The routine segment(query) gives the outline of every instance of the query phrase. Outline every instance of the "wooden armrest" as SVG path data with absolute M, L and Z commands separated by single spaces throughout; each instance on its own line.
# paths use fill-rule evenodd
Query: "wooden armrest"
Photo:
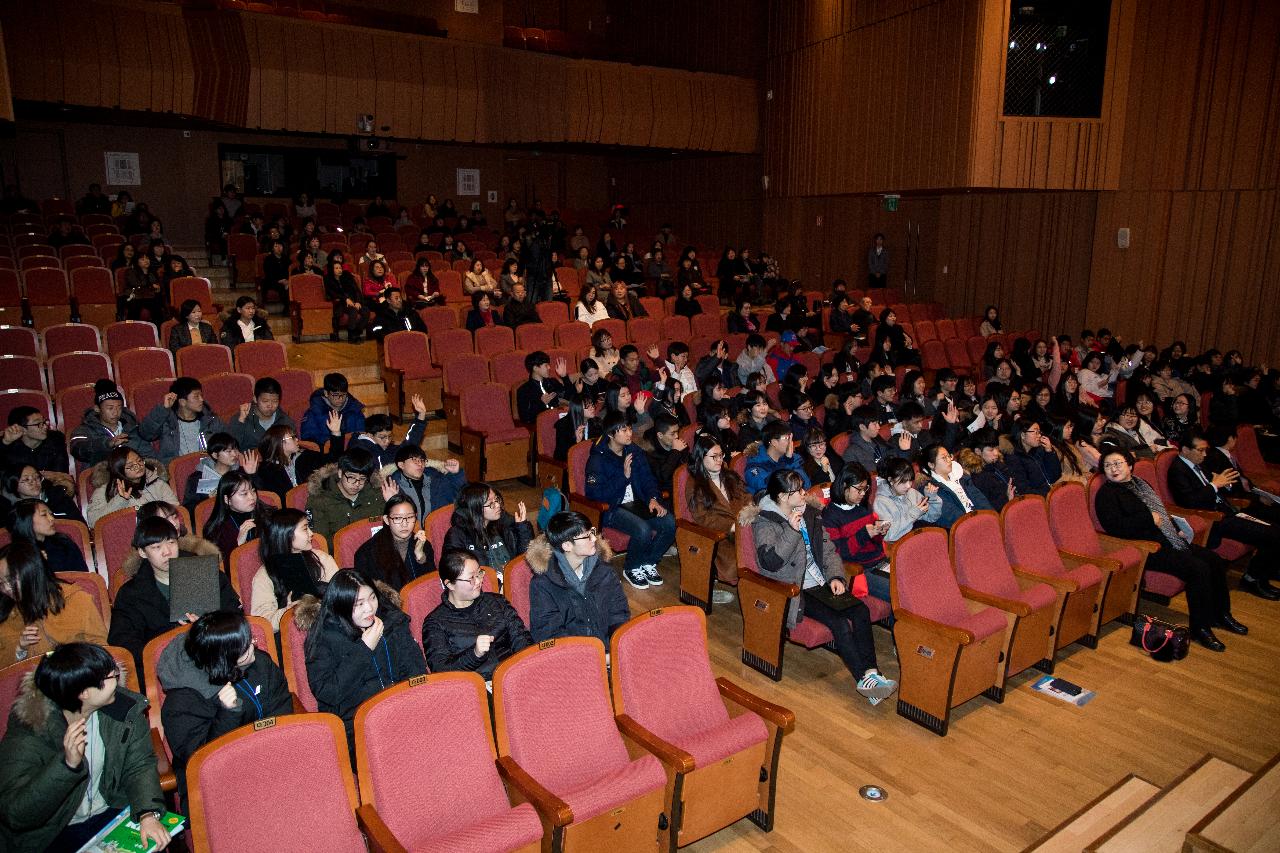
M 398 841 L 371 804 L 365 804 L 358 807 L 356 811 L 356 816 L 359 827 L 366 837 L 373 853 L 406 853 L 406 848 Z
M 1098 533 L 1097 535 L 1101 543 L 1117 548 L 1122 547 L 1133 547 L 1148 554 L 1155 553 L 1160 549 L 1160 544 L 1149 540 L 1127 539 L 1113 536 L 1103 533 Z
M 798 585 L 776 581 L 756 572 L 744 573 L 739 577 L 739 584 L 745 583 L 759 585 L 768 591 L 786 598 L 794 598 L 800 594 L 801 589 Z
M 1079 583 L 1073 579 L 1045 573 L 1020 565 L 1012 565 L 1015 576 L 1025 578 L 1051 586 L 1055 591 L 1071 593 L 1079 590 Z
M 723 677 L 718 677 L 716 683 L 722 698 L 755 713 L 784 732 L 789 733 L 795 729 L 795 715 L 793 711 L 765 700 Z
M 161 786 L 162 792 L 169 793 L 177 790 L 177 779 L 165 750 L 162 739 L 158 730 L 152 727 L 149 731 L 153 750 L 156 760 L 156 767 Z
M 573 822 L 573 813 L 569 805 L 553 794 L 534 779 L 509 756 L 499 756 L 496 761 L 499 773 L 507 783 L 516 788 L 535 808 L 551 827 L 563 827 Z
M 913 613 L 910 611 L 894 608 L 894 619 L 899 623 L 912 626 L 938 634 L 945 638 L 963 645 L 967 645 L 973 642 L 973 634 L 967 630 L 944 624 Z
M 711 540 L 714 544 L 724 540 L 729 536 L 727 532 L 716 531 L 692 521 L 677 519 L 677 527 L 699 536 Z
M 1121 562 L 1112 558 L 1092 556 L 1059 549 L 1059 554 L 1065 563 L 1075 566 L 1086 564 L 1094 565 L 1104 572 L 1109 573 L 1119 571 L 1122 567 Z
M 986 593 L 960 584 L 959 589 L 962 596 L 970 600 L 1004 611 L 1012 613 L 1020 617 L 1024 617 L 1030 614 L 1031 610 L 1029 605 L 1023 602 Z
M 696 763 L 693 756 L 647 730 L 626 714 L 616 715 L 616 722 L 622 734 L 656 757 L 665 765 L 669 766 L 674 772 L 682 774 L 688 773 L 695 769 Z
M 843 565 L 846 572 L 847 576 L 850 581 L 854 578 L 864 573 L 864 569 L 860 564 L 854 563 L 844 562 Z
M 485 434 L 481 431 L 469 426 L 461 426 L 461 435 L 465 437 L 469 436 L 477 438 L 483 442 L 485 439 Z
M 554 459 L 552 456 L 539 453 L 536 457 L 536 461 L 540 464 L 548 465 L 563 468 L 567 468 L 567 462 Z

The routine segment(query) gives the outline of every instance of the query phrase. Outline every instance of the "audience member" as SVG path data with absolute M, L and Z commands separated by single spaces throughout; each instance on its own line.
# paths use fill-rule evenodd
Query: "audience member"
M 88 506 L 84 513 L 86 522 L 92 529 L 100 518 L 114 511 L 128 507 L 136 508 L 151 501 L 161 501 L 177 505 L 178 499 L 167 480 L 167 471 L 158 461 L 150 459 L 145 460 L 129 447 L 119 446 L 112 450 L 105 461 L 94 466 L 90 480 L 93 489 Z
M 321 452 L 301 447 L 293 424 L 277 423 L 268 429 L 258 446 L 260 460 L 257 481 L 259 488 L 275 493 L 283 506 L 289 490 L 306 482 L 316 470 L 338 459 L 344 451 L 344 437 L 340 430 L 341 414 L 332 410 L 328 415 L 329 438 L 325 446 L 328 450 Z
M 83 522 L 83 518 L 72 494 L 75 488 L 75 482 L 69 475 L 53 474 L 46 478 L 35 466 L 28 464 L 8 467 L 4 475 L 3 485 L 0 491 L 0 527 L 12 528 L 12 513 L 17 504 L 25 500 L 38 500 L 44 505 L 54 519 L 62 519 Z
M 418 519 L 413 502 L 403 493 L 398 493 L 386 501 L 382 514 L 382 527 L 357 549 L 354 558 L 354 569 L 371 579 L 383 583 L 398 593 L 407 583 L 436 570 L 436 561 L 432 544 L 426 531 L 418 525 Z
M 405 443 L 397 451 L 394 459 L 395 471 L 387 471 L 387 478 L 394 488 L 407 495 L 414 504 L 419 523 L 425 526 L 427 517 L 432 511 L 454 503 L 460 491 L 467 483 L 465 473 L 456 459 L 441 461 L 428 459 L 424 450 L 418 445 Z
M 575 512 L 559 512 L 548 521 L 545 532 L 530 543 L 526 557 L 533 576 L 530 586 L 530 631 L 534 642 L 573 636 L 594 637 L 607 645 L 614 631 L 631 618 L 630 609 L 619 579 L 609 564 L 613 555 L 608 543 L 582 514 Z
M 1014 422 L 1010 435 L 1014 450 L 1006 460 L 1017 495 L 1033 494 L 1047 496 L 1050 488 L 1062 478 L 1062 465 L 1045 424 L 1023 418 Z
M 375 458 L 367 451 L 357 448 L 345 451 L 335 464 L 331 463 L 314 471 L 308 480 L 307 514 L 311 517 L 312 528 L 328 541 L 343 527 L 357 520 L 366 519 L 377 514 L 373 510 L 398 491 L 396 484 L 381 476 Z
M 364 404 L 350 393 L 348 381 L 342 373 L 332 372 L 325 375 L 322 388 L 314 390 L 310 396 L 308 408 L 302 419 L 300 438 L 320 445 L 328 440 L 331 432 L 328 425 L 330 412 L 337 412 L 341 415 L 340 434 L 361 433 L 365 428 Z
M 687 506 L 694 523 L 727 536 L 714 545 L 714 563 L 715 579 L 724 584 L 737 586 L 738 572 L 735 538 L 739 515 L 744 509 L 752 504 L 752 497 L 741 477 L 726 462 L 726 452 L 713 436 L 699 435 L 695 440 L 688 462 L 689 481 L 686 491 Z M 733 599 L 729 590 L 715 589 L 712 594 L 713 603 L 726 604 Z
M 264 340 L 274 340 L 274 335 L 266 318 L 259 313 L 255 297 L 245 294 L 236 300 L 234 312 L 230 313 L 223 323 L 219 341 L 234 351 L 239 344 Z
M 42 553 L 40 546 L 52 548 L 56 534 L 48 533 L 39 544 L 28 537 L 16 537 L 8 544 L 0 547 L 0 660 L 5 665 L 43 654 L 59 645 L 70 642 L 106 643 L 107 631 L 93 597 L 73 582 L 60 579 L 55 573 L 55 564 Z M 43 522 L 36 520 L 27 527 L 41 528 Z M 72 567 L 57 567 L 65 571 Z
M 4 466 L 30 465 L 41 471 L 68 472 L 67 444 L 63 433 L 52 429 L 48 418 L 33 406 L 19 405 L 10 410 L 7 419 L 7 425 L 2 437 L 3 461 Z
M 844 563 L 858 568 L 866 579 L 869 594 L 886 602 L 890 602 L 890 587 L 889 580 L 890 562 L 884 549 L 884 537 L 890 529 L 890 522 L 878 518 L 866 504 L 871 488 L 870 474 L 858 463 L 849 463 L 836 478 L 831 488 L 831 501 L 822 509 L 822 524 Z
M 557 406 L 562 399 L 568 396 L 568 389 L 565 379 L 568 373 L 567 365 L 563 358 L 558 359 L 555 366 L 557 378 L 551 377 L 552 367 L 550 358 L 544 351 L 538 350 L 528 354 L 525 358 L 525 367 L 531 377 L 516 390 L 516 406 L 520 421 L 528 426 L 533 426 L 540 413 Z
M 124 406 L 123 397 L 114 382 L 109 379 L 101 379 L 94 383 L 95 404 L 83 413 L 81 424 L 72 432 L 69 448 L 72 456 L 83 465 L 92 466 L 104 461 L 115 447 L 126 446 L 143 456 L 153 455 L 154 451 L 153 445 L 138 436 L 138 421 L 135 414 Z
M 762 434 L 762 440 L 756 453 L 748 460 L 744 478 L 747 487 L 757 497 L 766 487 L 769 479 L 775 470 L 794 470 L 804 482 L 806 490 L 811 486 L 811 482 L 803 470 L 803 459 L 794 452 L 793 435 L 791 424 L 780 421 L 776 421 L 766 426 Z
M 339 330 L 345 326 L 348 330 L 348 343 L 361 343 L 368 320 L 368 314 L 361 298 L 362 294 L 360 286 L 353 275 L 346 270 L 340 257 L 336 258 L 331 255 L 327 265 L 327 273 L 324 278 L 325 298 L 333 303 L 332 329 L 331 340 L 337 341 Z
M 422 628 L 423 645 L 428 669 L 434 673 L 452 671 L 476 672 L 489 681 L 499 663 L 532 644 L 532 637 L 512 605 L 500 593 L 484 592 L 482 586 L 486 571 L 470 551 L 446 550 L 440 564 L 440 578 L 444 591 L 440 603 L 426 616 Z
M 271 377 L 263 377 L 255 381 L 252 401 L 240 404 L 238 413 L 227 425 L 227 430 L 241 448 L 257 448 L 272 426 L 285 426 L 296 431 L 296 426 L 289 415 L 281 408 L 282 390 L 278 381 Z
M 212 511 L 202 530 L 202 538 L 216 545 L 223 558 L 223 565 L 229 570 L 232 551 L 238 546 L 257 538 L 262 534 L 270 508 L 260 501 L 252 474 L 245 470 L 230 470 L 219 479 L 212 497 L 214 502 Z
M 474 555 L 481 565 L 493 568 L 500 578 L 505 565 L 516 557 L 523 555 L 534 535 L 532 524 L 527 519 L 527 510 L 524 501 L 517 502 L 514 514 L 505 511 L 503 495 L 487 482 L 466 484 L 458 493 L 449 528 L 444 538 L 443 547 L 445 551 L 464 551 Z
M 156 442 L 158 460 L 166 464 L 178 456 L 204 451 L 209 437 L 218 432 L 225 432 L 226 428 L 211 408 L 206 406 L 200 381 L 190 377 L 178 377 L 171 385 L 162 402 L 156 405 L 138 426 L 138 435 L 142 440 Z
M 931 480 L 925 484 L 922 491 L 915 488 L 915 470 L 910 460 L 898 457 L 885 459 L 880 467 L 875 489 L 874 510 L 878 518 L 888 523 L 888 530 L 883 534 L 886 541 L 896 542 L 918 525 L 931 525 L 938 521 L 942 512 L 942 501 L 939 486 Z
M 373 456 L 379 468 L 383 468 L 394 463 L 395 456 L 402 444 L 393 442 L 393 421 L 390 415 L 379 414 L 367 417 L 365 429 L 352 440 L 348 446 L 348 450 L 363 449 Z M 415 394 L 411 398 L 411 405 L 415 411 L 415 417 L 410 423 L 405 435 L 403 445 L 420 445 L 425 432 L 426 407 L 421 397 Z
M 333 557 L 322 549 L 316 549 L 310 523 L 306 514 L 290 507 L 266 514 L 264 527 L 259 538 L 259 552 L 262 564 L 252 577 L 250 607 L 252 615 L 266 618 L 275 630 L 279 630 L 280 620 L 287 609 L 293 605 L 317 600 L 323 595 L 326 585 L 339 569 Z

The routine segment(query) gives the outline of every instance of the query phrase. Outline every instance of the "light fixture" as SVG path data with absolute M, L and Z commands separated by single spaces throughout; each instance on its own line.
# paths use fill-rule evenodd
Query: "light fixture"
M 1057 79 L 1056 76 L 1049 76 L 1048 81 L 1049 85 L 1053 85 L 1055 84 Z

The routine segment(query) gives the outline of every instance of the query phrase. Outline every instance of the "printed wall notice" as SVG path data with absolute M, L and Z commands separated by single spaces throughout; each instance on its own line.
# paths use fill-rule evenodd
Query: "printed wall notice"
M 105 171 L 106 177 L 104 183 L 109 186 L 140 186 L 140 177 L 139 154 L 135 152 L 105 152 Z
M 460 169 L 456 170 L 457 195 L 462 196 L 476 196 L 480 195 L 480 171 L 477 169 Z

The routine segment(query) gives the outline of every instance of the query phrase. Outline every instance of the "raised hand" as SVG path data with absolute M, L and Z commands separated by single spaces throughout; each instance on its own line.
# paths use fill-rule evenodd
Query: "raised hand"
M 528 514 L 526 505 L 524 501 L 518 501 L 514 515 L 514 520 L 518 523 L 526 522 Z
M 560 356 L 556 361 L 554 369 L 557 375 L 562 378 L 566 377 L 568 374 L 567 360 Z
M 803 506 L 794 509 L 788 517 L 788 521 L 791 527 L 798 532 L 801 528 L 803 521 L 803 515 L 804 511 Z
M 660 351 L 656 345 L 651 344 L 646 351 L 650 359 L 656 360 L 660 356 Z
M 624 461 L 623 468 L 624 478 L 629 480 L 632 476 L 633 454 L 626 454 Z
M 176 393 L 172 392 L 165 393 L 163 400 L 163 406 L 166 408 L 171 408 L 176 402 L 178 398 Z
M 340 411 L 330 411 L 326 419 L 326 425 L 331 436 L 337 436 L 341 435 L 342 421 L 342 416 Z
M 79 768 L 83 762 L 87 741 L 87 718 L 79 718 L 69 723 L 62 740 L 65 762 L 69 768 Z
M 251 410 L 251 404 L 247 402 L 240 404 L 238 414 L 238 421 L 243 424 L 247 421 Z
M 400 490 L 398 484 L 390 477 L 385 477 L 380 484 L 380 490 L 384 501 L 388 500 L 398 494 Z
M 909 451 L 912 446 L 912 437 L 904 430 L 898 435 L 898 448 L 904 451 Z
M 216 696 L 220 704 L 227 709 L 235 709 L 237 702 L 237 696 L 236 691 L 232 684 L 228 682 L 223 685 L 219 690 Z
M 453 458 L 446 460 L 444 464 L 446 472 L 452 474 L 457 474 L 461 470 L 461 466 L 458 460 Z
M 423 399 L 418 393 L 411 396 L 411 405 L 418 419 L 424 419 L 427 412 L 427 408 Z
M 1016 489 L 1013 482 L 1009 481 L 1006 486 L 1006 492 L 1007 500 L 1013 500 L 1016 495 Z
M 40 642 L 42 634 L 42 628 L 39 622 L 34 622 L 24 626 L 21 632 L 18 643 L 19 647 L 23 649 L 29 649 Z
M 252 475 L 256 473 L 261 463 L 261 456 L 258 450 L 254 449 L 237 453 L 240 468 L 246 473 Z
M 249 518 L 241 524 L 238 530 L 237 539 L 238 544 L 242 544 L 248 540 L 248 534 L 256 528 L 256 522 L 253 518 Z

